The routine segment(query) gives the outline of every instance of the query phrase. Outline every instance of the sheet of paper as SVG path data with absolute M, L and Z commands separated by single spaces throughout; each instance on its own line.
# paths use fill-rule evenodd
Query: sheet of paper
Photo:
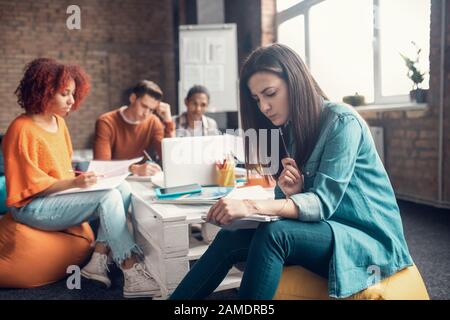
M 224 85 L 225 81 L 224 74 L 224 65 L 208 65 L 204 67 L 204 81 L 210 91 L 224 91 Z
M 150 176 L 143 176 L 131 175 L 126 178 L 127 181 L 145 182 L 152 182 L 152 177 Z
M 105 178 L 98 178 L 97 183 L 94 185 L 88 188 L 74 188 L 51 194 L 50 196 L 54 196 L 73 193 L 92 192 L 92 191 L 109 190 L 115 188 L 121 184 L 126 178 L 129 174 L 130 173 L 125 173 L 127 174 Z
M 100 160 L 96 160 L 90 161 L 87 171 L 92 171 L 100 175 L 104 175 L 104 178 L 108 178 L 116 176 L 120 176 L 125 174 L 129 174 L 129 166 L 133 164 L 141 161 L 144 157 L 141 157 L 128 160 L 106 160 L 104 161 Z
M 207 38 L 206 41 L 206 62 L 212 64 L 225 64 L 225 62 L 226 42 L 224 38 L 220 37 L 216 38 Z
M 158 173 L 151 177 L 151 181 L 155 186 L 160 187 L 164 187 L 164 172 L 162 171 L 158 172 Z
M 129 171 L 128 169 L 130 165 L 140 161 L 144 158 L 142 157 L 129 160 L 116 160 L 104 161 L 94 160 L 90 161 L 87 171 L 95 172 L 99 176 L 96 184 L 88 188 L 73 188 L 51 194 L 50 196 L 53 196 L 65 194 L 87 192 L 105 190 L 113 189 L 120 185 L 129 175 Z
M 192 65 L 184 65 L 184 83 L 183 81 L 184 90 L 188 90 L 194 85 L 203 84 L 204 82 L 203 66 L 199 65 L 195 65 L 191 64 Z
M 255 215 L 240 219 L 237 219 L 230 223 L 226 225 L 221 225 L 210 222 L 208 222 L 227 230 L 246 229 L 252 229 L 257 228 L 260 223 L 266 223 L 280 220 L 281 218 L 277 216 L 268 216 L 255 214 Z M 207 215 L 206 214 L 202 214 L 202 219 L 205 220 Z
M 182 51 L 183 59 L 184 63 L 200 63 L 200 64 L 204 62 L 203 56 L 204 48 L 204 43 L 202 38 L 201 38 L 185 37 L 187 38 L 183 38 L 182 46 L 183 45 Z
M 273 194 L 272 194 L 267 191 L 261 186 L 257 185 L 258 186 L 253 186 L 241 188 L 236 188 L 228 194 L 225 198 L 235 199 L 239 199 L 241 200 L 245 199 L 256 200 L 269 200 L 274 198 Z

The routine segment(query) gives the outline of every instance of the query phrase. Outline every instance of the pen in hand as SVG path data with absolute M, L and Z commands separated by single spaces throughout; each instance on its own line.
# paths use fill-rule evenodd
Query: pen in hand
M 83 174 L 87 172 L 84 171 L 74 170 L 70 170 L 68 171 L 76 174 Z M 103 178 L 105 176 L 103 175 L 97 175 L 96 173 L 95 177 L 99 178 Z
M 288 158 L 291 158 L 291 156 L 287 148 L 284 138 L 283 133 L 281 128 L 279 128 L 279 130 L 281 137 L 282 143 L 285 151 Z
M 144 155 L 146 156 L 148 160 L 145 162 L 149 163 L 153 163 L 155 162 L 146 151 L 147 150 L 143 150 Z

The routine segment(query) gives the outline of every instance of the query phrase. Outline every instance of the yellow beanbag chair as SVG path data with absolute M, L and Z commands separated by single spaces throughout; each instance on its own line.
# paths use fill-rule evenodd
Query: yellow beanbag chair
M 358 300 L 429 300 L 429 296 L 422 278 L 416 266 L 414 265 L 404 269 L 374 285 L 351 296 L 345 299 Z M 327 300 L 331 299 L 328 295 L 328 280 L 306 269 L 299 266 L 289 266 L 284 268 L 274 299 L 277 300 Z
M 81 265 L 91 253 L 91 244 L 94 239 L 93 233 L 87 221 L 79 226 L 75 226 L 65 230 L 52 232 L 35 229 L 15 221 L 9 213 L 0 219 L 0 287 L 17 288 L 28 288 L 42 286 L 59 280 L 67 276 L 66 270 L 69 265 Z

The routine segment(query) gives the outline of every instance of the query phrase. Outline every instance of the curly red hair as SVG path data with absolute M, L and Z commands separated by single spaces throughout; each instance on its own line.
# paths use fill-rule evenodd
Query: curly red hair
M 57 92 L 61 92 L 67 87 L 70 80 L 74 80 L 76 86 L 74 96 L 75 101 L 71 110 L 76 110 L 87 95 L 90 89 L 90 78 L 82 68 L 76 65 L 67 65 L 59 63 L 55 60 L 46 58 L 38 58 L 26 65 L 24 75 L 15 91 L 15 93 L 18 98 L 18 104 L 29 113 L 34 114 L 45 112 L 48 103 Z

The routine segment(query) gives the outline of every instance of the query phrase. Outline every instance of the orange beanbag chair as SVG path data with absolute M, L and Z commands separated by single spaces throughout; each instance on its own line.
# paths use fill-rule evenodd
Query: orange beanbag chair
M 66 270 L 69 265 L 81 265 L 90 255 L 92 251 L 91 244 L 94 239 L 94 235 L 88 223 L 86 222 L 78 226 L 72 227 L 63 231 L 58 231 L 52 232 L 35 229 L 15 221 L 9 213 L 0 219 L 0 287 L 17 288 L 28 288 L 42 286 L 59 280 L 67 276 Z
M 429 296 L 422 278 L 416 266 L 414 265 L 398 272 L 386 278 L 379 283 L 357 293 L 347 298 L 351 300 L 429 300 Z M 327 300 L 331 299 L 328 295 L 328 280 L 306 269 L 299 266 L 289 266 L 284 268 L 274 299 L 279 300 Z

